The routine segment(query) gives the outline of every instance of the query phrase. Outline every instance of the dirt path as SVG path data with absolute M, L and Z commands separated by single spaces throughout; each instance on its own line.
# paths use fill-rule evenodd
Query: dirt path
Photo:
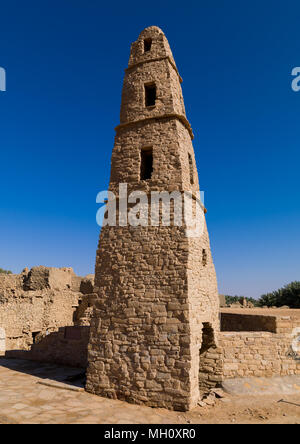
M 219 399 L 216 406 L 197 409 L 187 415 L 188 419 L 191 419 L 191 423 L 227 424 L 300 424 L 300 395 L 290 395 L 283 398 L 285 402 L 277 402 L 283 399 L 279 396 L 250 396 L 234 397 L 230 396 L 223 401 Z

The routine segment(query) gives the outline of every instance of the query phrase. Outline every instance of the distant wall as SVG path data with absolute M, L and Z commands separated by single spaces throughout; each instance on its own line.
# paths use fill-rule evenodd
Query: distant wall
M 41 333 L 45 334 L 54 331 L 61 326 L 73 325 L 73 321 L 74 313 L 78 304 L 78 296 L 68 292 L 61 292 L 57 294 L 50 292 L 46 292 L 42 295 L 26 295 L 22 298 L 12 300 L 4 306 L 0 306 L 0 325 L 6 330 L 6 349 L 29 349 L 34 340 L 34 335 Z
M 221 294 L 219 294 L 219 297 L 220 307 L 225 307 L 227 306 L 226 301 L 225 295 Z
M 6 348 L 6 334 L 4 329 L 2 328 L 0 328 L 0 356 L 3 356 L 5 354 Z
M 27 351 L 10 351 L 6 353 L 6 356 L 12 358 L 12 357 L 16 358 L 32 360 L 42 362 L 46 362 L 75 367 L 86 368 L 87 366 L 87 352 L 89 337 L 89 326 L 71 326 L 59 328 L 59 330 L 41 338 L 36 344 L 32 345 L 31 350 Z
M 276 317 L 272 316 L 258 315 L 251 315 L 231 313 L 227 313 L 221 312 L 221 331 L 263 331 L 276 332 Z

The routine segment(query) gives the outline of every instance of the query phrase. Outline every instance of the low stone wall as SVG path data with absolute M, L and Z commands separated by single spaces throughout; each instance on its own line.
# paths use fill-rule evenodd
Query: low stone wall
M 277 333 L 265 332 L 221 332 L 219 335 L 219 345 L 222 349 L 223 378 L 226 379 L 238 377 L 266 377 L 290 375 L 300 375 L 300 355 L 292 347 L 292 343 L 295 336 L 296 328 L 299 327 L 299 321 L 294 322 L 290 320 L 276 319 L 276 329 Z
M 263 331 L 276 332 L 276 316 L 255 315 L 251 315 L 232 313 L 227 313 L 221 312 L 221 331 Z
M 5 331 L 4 329 L 0 327 L 0 356 L 6 355 L 5 354 L 6 348 L 6 336 Z
M 6 352 L 6 357 L 24 359 L 42 362 L 47 362 L 67 366 L 85 368 L 87 367 L 87 352 L 89 337 L 89 326 L 71 326 L 69 327 L 62 327 L 57 331 L 50 334 L 39 339 L 38 343 L 32 345 L 31 350 L 27 351 L 19 350 L 15 350 Z

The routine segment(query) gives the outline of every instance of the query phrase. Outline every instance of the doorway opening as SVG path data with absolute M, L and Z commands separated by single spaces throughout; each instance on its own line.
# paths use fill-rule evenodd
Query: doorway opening
M 214 331 L 210 323 L 203 323 L 202 334 L 202 342 L 200 352 L 200 358 L 205 353 L 212 347 L 216 347 L 214 336 Z
M 205 322 L 202 329 L 202 342 L 201 347 L 199 351 L 199 388 L 200 394 L 205 393 L 211 389 L 220 386 L 223 379 L 223 371 L 222 356 L 221 351 L 217 346 L 215 332 L 213 328 L 211 323 Z
M 35 331 L 37 332 L 32 332 L 32 344 L 35 344 L 39 342 L 40 338 L 41 331 Z

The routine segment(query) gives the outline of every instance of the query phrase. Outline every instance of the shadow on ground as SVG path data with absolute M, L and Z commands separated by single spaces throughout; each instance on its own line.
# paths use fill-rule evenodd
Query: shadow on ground
M 65 367 L 59 366 L 55 364 L 44 363 L 33 361 L 28 361 L 20 359 L 0 357 L 0 367 L 4 367 L 14 371 L 31 375 L 41 379 L 45 379 L 67 384 L 75 387 L 84 388 L 85 382 L 85 369 L 79 368 Z

